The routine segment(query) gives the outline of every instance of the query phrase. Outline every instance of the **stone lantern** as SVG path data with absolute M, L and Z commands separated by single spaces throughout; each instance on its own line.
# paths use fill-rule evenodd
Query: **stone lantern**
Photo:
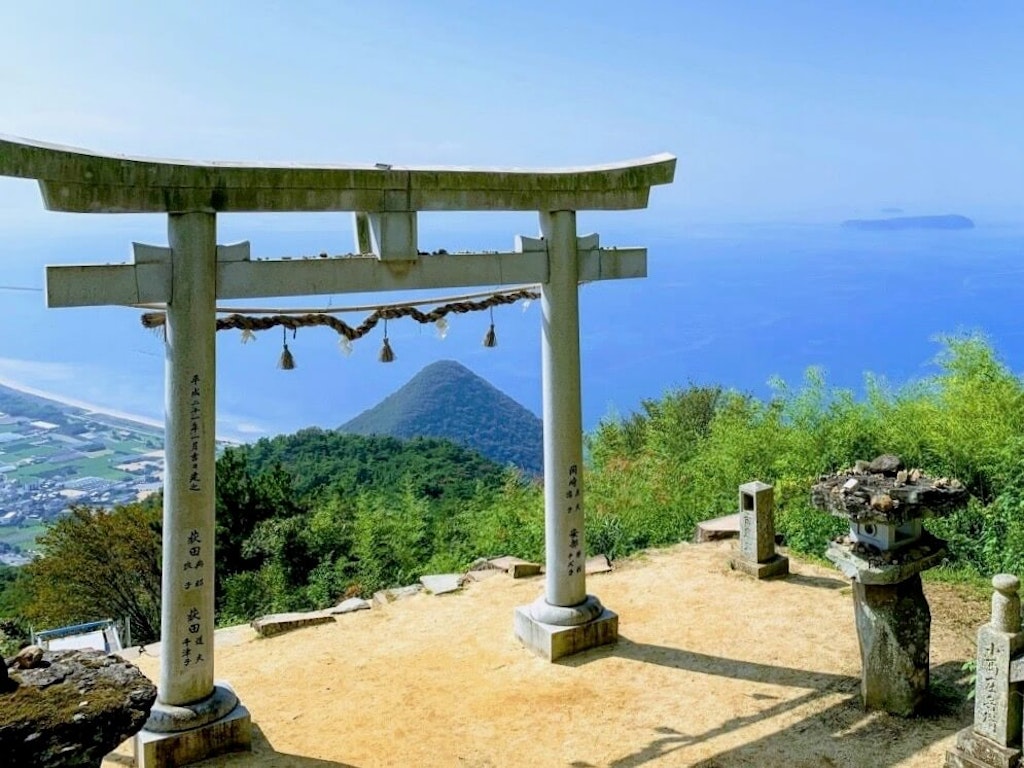
M 947 556 L 946 543 L 923 529 L 922 518 L 947 515 L 967 502 L 967 492 L 957 480 L 927 477 L 919 470 L 905 470 L 898 456 L 884 455 L 871 462 L 860 461 L 850 470 L 822 477 L 812 488 L 812 503 L 819 509 L 849 520 L 849 533 L 831 542 L 825 556 L 853 581 L 855 619 L 862 660 L 862 695 L 865 708 L 882 710 L 899 715 L 911 715 L 927 693 L 929 673 L 930 610 L 922 588 L 920 573 L 940 563 Z

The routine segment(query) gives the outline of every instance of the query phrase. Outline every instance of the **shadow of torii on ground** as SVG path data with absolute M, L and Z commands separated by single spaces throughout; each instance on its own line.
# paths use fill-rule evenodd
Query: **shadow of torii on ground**
M 653 728 L 654 737 L 643 748 L 599 764 L 583 761 L 571 762 L 572 768 L 635 768 L 649 763 L 690 765 L 699 768 L 768 767 L 777 766 L 864 768 L 890 768 L 971 724 L 972 715 L 967 696 L 971 683 L 960 662 L 948 662 L 931 669 L 930 696 L 919 715 L 911 719 L 876 712 L 865 712 L 860 702 L 860 678 L 723 658 L 679 649 L 640 643 L 621 638 L 618 644 L 562 660 L 563 665 L 576 667 L 609 655 L 701 674 L 724 676 L 754 683 L 811 689 L 796 697 L 778 701 L 755 713 L 730 718 L 714 728 L 701 733 L 686 732 L 686 712 L 680 712 L 680 721 Z M 823 698 L 841 696 L 837 702 L 777 731 L 715 754 L 683 763 L 663 762 L 666 756 L 798 709 Z M 751 698 L 771 700 L 777 697 L 752 692 Z M 878 743 L 886 744 L 883 760 L 879 761 Z M 869 756 L 863 747 L 873 746 Z

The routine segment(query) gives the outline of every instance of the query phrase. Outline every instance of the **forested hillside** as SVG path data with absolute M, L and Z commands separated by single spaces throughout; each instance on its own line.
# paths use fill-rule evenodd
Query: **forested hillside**
M 378 404 L 340 427 L 341 431 L 365 435 L 387 435 L 404 438 L 423 436 L 443 438 L 477 451 L 500 464 L 512 464 L 533 477 L 543 473 L 543 438 L 541 421 L 537 416 L 458 362 L 447 360 L 428 365 L 401 388 Z

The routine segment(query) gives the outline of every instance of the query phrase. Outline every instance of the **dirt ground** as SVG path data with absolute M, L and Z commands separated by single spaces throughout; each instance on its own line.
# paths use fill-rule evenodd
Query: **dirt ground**
M 230 682 L 251 712 L 254 725 L 254 752 L 204 761 L 201 766 L 312 768 L 394 766 L 625 768 L 636 766 L 843 768 L 935 768 L 958 730 L 972 721 L 961 664 L 973 655 L 975 630 L 988 619 L 986 598 L 939 584 L 925 584 L 932 611 L 932 700 L 925 715 L 910 720 L 862 712 L 859 702 L 859 660 L 849 585 L 835 571 L 793 560 L 789 579 L 758 583 L 727 568 L 728 541 L 651 552 L 617 564 L 615 572 L 589 577 L 587 589 L 620 615 L 620 642 L 551 665 L 523 649 L 512 635 L 512 608 L 533 601 L 543 590 L 542 578 L 516 581 L 502 574 L 445 596 L 420 595 L 380 608 L 338 617 L 337 622 L 260 640 L 246 627 L 217 633 L 216 677 Z M 127 743 L 103 762 L 104 768 L 120 768 L 133 763 Z M 157 658 L 143 655 L 136 661 L 149 676 L 157 676 Z

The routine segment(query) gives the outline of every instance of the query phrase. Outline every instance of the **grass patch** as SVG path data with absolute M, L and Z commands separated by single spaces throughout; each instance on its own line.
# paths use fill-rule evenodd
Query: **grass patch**
M 18 525 L 4 526 L 0 527 L 0 541 L 9 545 L 18 547 L 24 550 L 34 548 L 37 538 L 45 532 L 46 526 L 41 523 L 35 523 L 30 525 Z

